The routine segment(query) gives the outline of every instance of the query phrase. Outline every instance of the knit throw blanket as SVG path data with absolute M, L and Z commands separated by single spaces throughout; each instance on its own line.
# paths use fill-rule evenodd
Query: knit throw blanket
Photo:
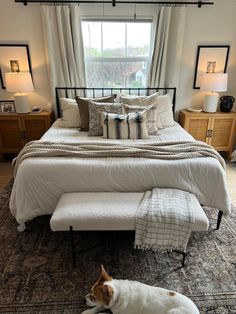
M 139 143 L 135 142 L 129 143 L 112 143 L 101 141 L 95 141 L 76 143 L 63 143 L 45 142 L 40 140 L 38 141 L 34 141 L 27 143 L 13 162 L 15 166 L 15 174 L 16 174 L 18 167 L 23 160 L 34 157 L 74 157 L 83 158 L 116 157 L 137 157 L 157 159 L 168 160 L 185 159 L 199 157 L 211 157 L 217 159 L 221 164 L 224 169 L 225 167 L 225 163 L 222 157 L 210 146 L 204 142 L 196 141 L 171 142 L 159 143 Z
M 165 189 L 155 188 L 151 191 L 146 192 L 143 200 L 138 210 L 136 218 L 135 241 L 134 247 L 138 249 L 166 250 L 177 250 L 185 253 L 187 245 L 195 220 L 194 211 L 192 204 L 192 199 L 196 197 L 190 193 L 176 189 Z

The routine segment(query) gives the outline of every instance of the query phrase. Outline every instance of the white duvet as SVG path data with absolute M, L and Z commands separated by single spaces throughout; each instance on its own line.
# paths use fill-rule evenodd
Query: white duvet
M 193 193 L 201 204 L 222 210 L 225 215 L 230 213 L 231 204 L 226 182 L 226 175 L 218 160 L 208 157 L 179 160 L 157 160 L 141 158 L 120 158 L 116 157 L 102 158 L 74 158 L 59 157 L 55 158 L 32 158 L 24 160 L 20 165 L 14 183 L 10 201 L 10 207 L 12 214 L 18 222 L 22 223 L 44 214 L 52 214 L 62 193 L 73 192 L 144 192 L 154 187 L 176 188 Z M 88 137 L 86 132 L 81 132 L 76 129 L 62 127 L 61 121 L 57 120 L 41 139 L 42 141 L 65 142 L 75 142 L 101 140 L 101 137 Z M 157 142 L 195 140 L 176 123 L 173 127 L 166 128 L 160 131 L 160 135 L 153 137 L 145 141 Z M 134 140 L 122 140 L 125 142 Z M 118 140 L 108 140 L 113 142 Z

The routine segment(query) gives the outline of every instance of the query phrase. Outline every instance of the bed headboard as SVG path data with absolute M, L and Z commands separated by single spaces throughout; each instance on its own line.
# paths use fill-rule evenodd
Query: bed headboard
M 176 87 L 166 88 L 114 88 L 87 88 L 67 87 L 55 87 L 56 95 L 57 116 L 61 118 L 60 97 L 69 98 L 74 98 L 77 96 L 93 98 L 100 97 L 112 94 L 125 93 L 125 94 L 143 96 L 149 95 L 154 93 L 158 91 L 162 95 L 166 94 L 170 94 L 172 99 L 173 109 L 173 113 L 175 113 L 176 93 Z

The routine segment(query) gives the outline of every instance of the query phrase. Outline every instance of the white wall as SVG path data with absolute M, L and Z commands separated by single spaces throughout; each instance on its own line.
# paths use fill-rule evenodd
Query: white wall
M 236 8 L 236 0 L 215 0 L 214 6 L 206 7 L 202 9 L 197 9 L 191 6 L 188 7 L 188 12 L 186 25 L 185 36 L 182 60 L 180 84 L 179 88 L 178 107 L 183 108 L 192 104 L 197 105 L 201 104 L 203 99 L 203 93 L 193 89 L 194 71 L 196 61 L 197 45 L 219 45 L 230 44 L 230 52 L 227 72 L 229 75 L 228 91 L 222 94 L 232 95 L 236 96 L 236 22 L 235 18 Z M 236 112 L 236 107 L 234 104 L 234 109 Z
M 201 104 L 203 95 L 193 88 L 194 71 L 196 59 L 197 46 L 203 44 L 211 45 L 216 44 L 230 44 L 231 48 L 228 67 L 229 79 L 229 89 L 227 93 L 236 96 L 236 24 L 235 20 L 236 4 L 236 0 L 214 0 L 215 5 L 199 9 L 194 6 L 188 6 L 188 10 L 185 35 L 180 81 L 178 92 L 177 109 L 187 107 L 193 104 Z M 17 43 L 29 43 L 35 88 L 34 92 L 30 93 L 31 103 L 45 108 L 50 98 L 50 94 L 48 86 L 48 80 L 45 57 L 39 4 L 29 4 L 27 7 L 20 4 L 15 4 L 13 0 L 0 0 L 0 42 Z M 133 18 L 134 10 L 134 5 L 119 5 L 114 8 L 110 5 L 105 5 L 103 10 L 103 5 L 81 5 L 81 14 L 87 17 L 94 16 L 103 16 L 112 18 L 112 16 L 123 16 Z M 137 17 L 151 17 L 155 7 L 153 6 L 147 6 L 137 5 Z M 0 99 L 8 99 L 13 95 L 0 90 Z
M 40 6 L 35 4 L 34 5 L 24 6 L 21 4 L 17 4 L 12 0 L 0 0 L 0 43 L 20 43 L 29 44 L 33 76 L 35 91 L 29 94 L 31 106 L 38 106 L 46 109 L 47 105 L 50 100 L 49 84 L 48 79 L 44 48 L 40 10 Z M 0 100 L 8 99 L 12 99 L 13 97 L 12 93 L 9 93 L 4 90 L 2 90 L 0 85 Z

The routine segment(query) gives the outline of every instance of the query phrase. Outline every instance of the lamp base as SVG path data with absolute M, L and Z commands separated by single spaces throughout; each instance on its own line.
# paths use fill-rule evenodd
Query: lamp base
M 15 106 L 16 112 L 19 113 L 30 113 L 31 111 L 30 105 L 29 102 L 29 98 L 27 94 L 23 93 L 16 93 L 15 95 L 14 93 Z
M 203 110 L 204 112 L 208 112 L 210 113 L 215 112 L 217 111 L 217 107 L 219 98 L 219 94 L 217 93 L 208 93 L 210 94 L 206 94 L 204 100 L 203 106 Z

